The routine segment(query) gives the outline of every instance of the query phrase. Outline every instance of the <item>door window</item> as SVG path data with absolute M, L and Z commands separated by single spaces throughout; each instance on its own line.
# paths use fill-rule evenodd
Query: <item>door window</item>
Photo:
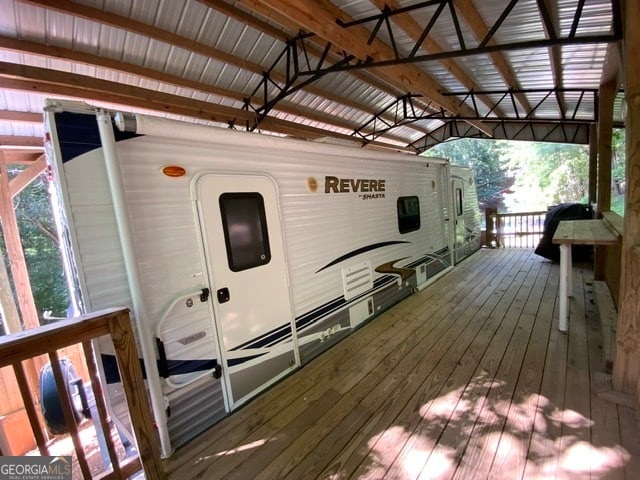
M 456 208 L 457 216 L 459 217 L 463 215 L 463 192 L 461 188 L 456 188 L 455 190 L 456 196 L 455 194 L 456 200 Z
M 236 272 L 267 264 L 271 258 L 263 196 L 258 193 L 249 192 L 245 193 L 223 193 L 219 198 L 228 262 L 230 270 Z

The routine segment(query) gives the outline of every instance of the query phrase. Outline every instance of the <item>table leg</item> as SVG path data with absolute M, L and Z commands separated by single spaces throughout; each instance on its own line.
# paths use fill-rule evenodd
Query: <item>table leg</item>
M 572 245 L 567 245 L 566 253 L 567 257 L 567 297 L 572 298 L 573 296 L 573 277 L 572 272 L 573 274 L 572 267 Z
M 571 246 L 567 244 L 560 244 L 560 272 L 559 295 L 559 330 L 562 332 L 568 332 L 568 288 L 570 271 L 569 273 L 569 258 L 571 250 Z

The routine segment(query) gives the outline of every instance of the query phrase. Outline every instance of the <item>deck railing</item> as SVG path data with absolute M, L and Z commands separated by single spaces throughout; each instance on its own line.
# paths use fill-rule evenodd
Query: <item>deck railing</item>
M 487 209 L 485 213 L 486 219 L 487 245 L 497 247 L 520 248 L 535 248 L 538 244 L 543 233 L 544 221 L 547 211 L 522 212 L 518 213 L 498 213 L 496 209 Z
M 147 479 L 158 479 L 165 478 L 140 364 L 128 310 L 116 309 L 96 313 L 76 319 L 64 320 L 35 329 L 0 337 L 0 368 L 12 367 L 39 452 L 44 456 L 50 455 L 46 434 L 39 420 L 36 407 L 38 403 L 27 376 L 25 365 L 33 358 L 43 355 L 48 355 L 57 390 L 60 400 L 60 404 L 82 476 L 86 479 L 93 478 L 85 450 L 80 437 L 74 407 L 71 402 L 67 382 L 61 368 L 58 350 L 76 344 L 82 344 L 99 417 L 93 422 L 99 422 L 103 432 L 111 432 L 105 404 L 94 358 L 93 339 L 107 335 L 112 339 L 126 399 L 137 444 L 138 456 L 128 458 L 121 462 L 118 458 L 115 445 L 109 434 L 103 435 L 111 462 L 111 471 L 100 474 L 100 478 L 117 479 L 129 477 L 142 469 Z

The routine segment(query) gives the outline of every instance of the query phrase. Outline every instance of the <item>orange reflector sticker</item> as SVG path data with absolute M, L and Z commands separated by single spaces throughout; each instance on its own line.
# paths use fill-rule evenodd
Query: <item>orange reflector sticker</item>
M 171 177 L 180 177 L 185 175 L 186 173 L 185 169 L 183 167 L 173 165 L 162 167 L 162 171 L 164 175 Z

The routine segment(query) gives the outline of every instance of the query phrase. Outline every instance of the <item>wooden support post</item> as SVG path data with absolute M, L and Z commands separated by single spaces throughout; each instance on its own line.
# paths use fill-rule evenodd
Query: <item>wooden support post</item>
M 598 151 L 598 133 L 597 124 L 593 123 L 590 125 L 589 136 L 589 169 L 588 192 L 588 200 L 591 205 L 597 202 L 597 173 L 598 167 L 597 163 Z
M 40 325 L 34 300 L 23 251 L 15 213 L 13 205 L 7 167 L 2 151 L 0 151 L 0 217 L 12 274 L 22 317 L 24 328 L 34 328 Z
M 18 303 L 24 328 L 34 328 L 40 325 L 36 307 L 34 301 L 22 246 L 12 199 L 7 167 L 3 152 L 0 149 L 0 218 L 12 275 L 17 296 Z M 32 391 L 32 398 L 39 399 L 38 384 L 38 369 L 34 358 L 24 363 L 28 381 Z
M 493 208 L 486 208 L 485 213 L 486 237 L 486 246 L 493 248 L 494 246 L 498 246 L 497 242 L 495 221 L 497 213 L 497 209 Z
M 22 327 L 19 314 L 12 291 L 7 268 L 6 270 L 4 255 L 0 254 L 0 308 L 3 320 L 4 329 L 6 334 L 14 333 L 22 331 Z
M 640 256 L 637 249 L 640 244 L 640 51 L 637 47 L 640 42 L 640 30 L 637 26 L 637 19 L 640 14 L 640 2 L 628 1 L 624 3 L 624 45 L 625 91 L 627 107 L 626 130 L 626 165 L 627 187 L 621 255 L 621 275 L 617 329 L 617 349 L 613 372 L 613 386 L 615 390 L 631 394 L 635 398 L 636 408 L 640 407 Z
M 613 123 L 613 109 L 615 97 L 617 89 L 617 82 L 614 80 L 602 84 L 599 91 L 598 145 L 598 171 L 597 194 L 597 218 L 602 218 L 602 211 L 609 211 L 611 203 L 611 188 L 612 150 L 611 146 Z
M 597 195 L 596 218 L 602 218 L 602 212 L 610 210 L 611 204 L 612 153 L 611 143 L 612 139 L 613 111 L 614 101 L 617 88 L 617 81 L 614 79 L 601 84 L 599 94 L 598 142 Z M 595 246 L 594 275 L 594 280 L 604 280 L 605 260 L 605 254 L 604 247 L 600 246 Z

